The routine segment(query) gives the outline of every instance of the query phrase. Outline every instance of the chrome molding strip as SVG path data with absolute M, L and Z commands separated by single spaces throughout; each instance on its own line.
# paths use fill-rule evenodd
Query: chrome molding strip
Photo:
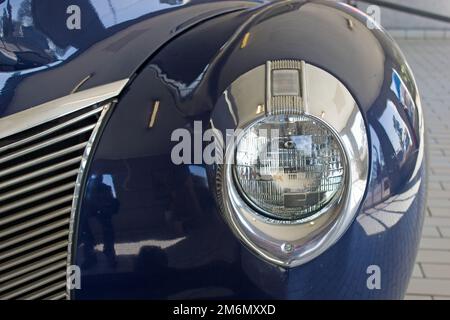
M 68 243 L 67 260 L 66 281 L 67 279 L 66 288 L 66 297 L 69 301 L 71 298 L 71 294 L 70 281 L 72 261 L 72 251 L 73 243 L 76 221 L 76 216 L 79 200 L 81 195 L 82 185 L 83 179 L 85 174 L 90 153 L 91 153 L 95 140 L 105 117 L 108 112 L 114 103 L 114 102 L 107 104 L 103 106 L 103 110 L 91 135 L 89 139 L 86 147 L 82 157 L 80 166 L 76 180 L 71 210 L 69 225 Z
M 114 97 L 118 96 L 130 79 L 125 79 L 111 83 L 75 93 L 37 106 L 15 114 L 0 119 L 0 139 L 4 138 L 29 129 L 55 119 L 87 107 Z

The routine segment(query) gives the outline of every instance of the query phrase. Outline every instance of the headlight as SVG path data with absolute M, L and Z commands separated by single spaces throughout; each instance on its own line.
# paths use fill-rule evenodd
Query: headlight
M 235 176 L 242 194 L 253 207 L 262 214 L 277 219 L 291 221 L 304 221 L 309 218 L 318 216 L 324 208 L 333 203 L 342 194 L 345 169 L 345 159 L 337 136 L 320 120 L 305 116 L 291 115 L 278 115 L 264 118 L 247 129 L 237 145 L 235 165 Z
M 222 132 L 222 136 L 230 137 L 229 129 L 234 129 L 235 144 L 227 144 L 224 164 L 214 169 L 218 195 L 222 212 L 232 231 L 251 250 L 264 259 L 279 265 L 290 267 L 305 263 L 323 253 L 341 237 L 354 219 L 361 203 L 366 189 L 369 165 L 369 147 L 364 119 L 353 97 L 347 89 L 336 77 L 321 69 L 297 60 L 271 61 L 244 74 L 231 84 L 218 102 L 211 118 L 212 127 Z

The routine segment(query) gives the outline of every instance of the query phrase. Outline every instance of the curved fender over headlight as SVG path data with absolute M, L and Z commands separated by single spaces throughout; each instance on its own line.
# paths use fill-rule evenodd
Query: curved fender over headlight
M 366 16 L 349 6 L 329 1 L 279 1 L 251 9 L 227 14 L 207 21 L 187 31 L 165 46 L 143 66 L 119 100 L 105 123 L 89 164 L 79 205 L 73 263 L 81 265 L 83 289 L 74 293 L 76 298 L 110 297 L 161 298 L 257 298 L 298 299 L 400 298 L 405 293 L 417 250 L 423 220 L 425 167 L 423 118 L 418 91 L 409 67 L 395 42 L 380 28 L 368 29 Z M 244 140 L 223 157 L 232 156 L 235 164 L 205 163 L 195 151 L 210 143 L 199 134 L 198 123 L 205 129 L 212 129 L 227 138 L 227 129 L 243 129 Z M 117 212 L 104 230 L 96 223 L 93 203 L 96 199 L 89 186 L 97 181 L 112 185 L 119 204 Z M 190 163 L 175 164 L 170 157 L 177 142 L 172 133 L 180 128 L 193 137 Z M 276 158 L 291 155 L 297 164 L 287 161 L 283 168 L 269 156 L 266 167 L 259 165 L 264 145 L 280 145 Z M 375 264 L 382 272 L 381 289 L 371 290 L 367 285 L 368 272 Z M 116 263 L 88 260 L 94 243 L 96 254 L 116 252 Z M 276 139 L 259 140 L 259 128 L 277 128 L 281 134 Z M 259 192 L 268 185 L 270 192 Z
M 256 253 L 271 262 L 291 267 L 306 263 L 325 251 L 341 237 L 355 217 L 365 193 L 368 178 L 369 164 L 368 135 L 362 115 L 353 97 L 340 81 L 325 71 L 301 61 L 289 60 L 271 61 L 244 74 L 230 85 L 219 100 L 211 116 L 211 126 L 225 137 L 230 129 L 242 131 L 232 143 L 227 143 L 224 163 L 216 167 L 218 197 L 224 216 L 237 236 Z M 236 122 L 232 128 L 221 120 L 228 112 Z M 252 105 L 253 100 L 260 102 Z

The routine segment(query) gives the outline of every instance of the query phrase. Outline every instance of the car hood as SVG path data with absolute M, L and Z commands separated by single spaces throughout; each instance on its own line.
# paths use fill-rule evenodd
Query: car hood
M 184 31 L 210 18 L 238 10 L 242 10 L 259 5 L 260 1 L 186 0 L 136 0 L 131 2 L 115 1 L 59 0 L 57 4 L 52 0 L 0 0 L 0 21 L 2 21 L 0 49 L 0 118 L 7 116 L 78 91 L 120 80 L 132 78 L 149 57 L 165 44 Z M 79 19 L 79 26 L 73 21 L 74 17 Z

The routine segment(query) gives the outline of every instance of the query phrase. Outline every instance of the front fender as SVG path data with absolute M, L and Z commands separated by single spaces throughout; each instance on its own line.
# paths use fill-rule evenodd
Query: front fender
M 425 173 L 423 122 L 420 100 L 413 77 L 397 45 L 382 29 L 367 29 L 365 16 L 348 6 L 327 2 L 283 1 L 244 11 L 227 14 L 208 21 L 186 32 L 168 44 L 153 57 L 124 92 L 110 114 L 97 141 L 83 184 L 77 215 L 72 262 L 82 267 L 82 289 L 71 291 L 74 299 L 119 298 L 189 299 L 194 298 L 346 299 L 377 298 L 397 299 L 404 296 L 416 255 L 423 220 Z M 267 61 L 279 59 L 294 59 L 303 60 L 328 72 L 343 82 L 357 102 L 366 123 L 370 154 L 370 176 L 365 196 L 356 219 L 338 242 L 317 258 L 306 264 L 293 268 L 285 268 L 271 264 L 250 252 L 233 234 L 222 217 L 215 195 L 215 181 L 208 176 L 209 168 L 206 164 L 176 165 L 171 161 L 171 133 L 178 128 L 185 128 L 194 133 L 193 121 L 202 121 L 204 128 L 208 127 L 213 110 L 224 91 L 236 78 Z M 91 203 L 101 204 L 106 200 L 90 191 L 96 182 L 110 187 L 118 207 L 108 215 L 99 218 Z M 367 286 L 368 272 L 374 264 L 381 269 L 381 288 L 372 290 Z M 223 114 L 223 122 L 232 122 L 232 114 Z

